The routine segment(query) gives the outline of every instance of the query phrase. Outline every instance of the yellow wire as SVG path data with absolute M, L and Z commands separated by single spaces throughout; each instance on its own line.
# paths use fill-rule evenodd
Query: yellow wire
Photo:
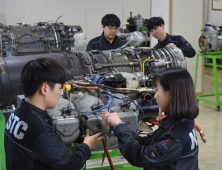
M 151 58 L 149 57 L 143 61 L 142 70 L 143 74 L 145 71 L 145 62 L 149 60 Z

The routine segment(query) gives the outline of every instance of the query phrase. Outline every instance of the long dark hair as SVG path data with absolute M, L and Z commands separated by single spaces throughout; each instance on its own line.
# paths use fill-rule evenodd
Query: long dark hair
M 155 85 L 158 81 L 165 91 L 171 90 L 170 91 L 171 100 L 170 105 L 170 109 L 169 113 L 170 117 L 174 119 L 191 118 L 195 118 L 198 116 L 199 112 L 198 101 L 197 101 L 193 82 L 192 78 L 188 71 L 186 69 L 179 67 L 173 67 L 166 69 L 156 73 L 153 78 L 153 81 Z

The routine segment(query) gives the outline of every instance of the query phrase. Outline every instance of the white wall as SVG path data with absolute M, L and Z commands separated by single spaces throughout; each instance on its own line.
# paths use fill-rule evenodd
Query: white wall
M 162 17 L 165 23 L 165 30 L 168 34 L 169 32 L 169 8 L 170 8 L 169 4 L 169 0 L 152 0 L 151 3 L 151 17 Z M 155 38 L 151 37 L 151 43 L 150 41 L 151 47 L 152 47 L 156 45 L 158 41 Z
M 126 19 L 130 16 L 130 12 L 132 12 L 133 16 L 140 14 L 144 18 L 150 18 L 150 0 L 139 0 L 139 4 L 137 0 L 80 0 L 37 0 L 39 1 L 31 0 L 0 0 L 0 23 L 7 25 L 16 25 L 16 23 L 25 22 L 32 25 L 37 22 L 45 21 L 56 21 L 57 18 L 62 15 L 62 16 L 58 21 L 63 23 L 67 25 L 78 25 L 82 27 L 85 37 L 87 38 L 86 42 L 95 37 L 101 35 L 102 31 L 101 24 L 101 20 L 103 16 L 109 13 L 113 13 L 117 15 L 120 19 L 122 24 L 127 24 Z
M 204 1 L 202 0 L 185 0 L 187 1 L 181 0 L 173 0 L 172 3 L 172 35 L 182 35 L 193 47 L 198 54 L 199 50 L 198 40 L 201 34 L 201 30 L 203 27 L 204 22 L 203 13 L 203 5 Z M 195 71 L 196 57 L 193 58 L 186 58 L 187 64 L 187 69 L 190 73 L 194 80 Z M 201 88 L 202 82 L 202 71 L 203 67 L 202 62 L 202 58 L 200 58 L 198 70 L 198 76 L 197 87 L 196 91 L 199 92 L 203 91 L 202 90 L 202 86 Z
M 213 25 L 218 26 L 222 26 L 222 10 L 212 10 L 212 0 L 209 0 L 209 15 L 208 20 L 207 22 Z

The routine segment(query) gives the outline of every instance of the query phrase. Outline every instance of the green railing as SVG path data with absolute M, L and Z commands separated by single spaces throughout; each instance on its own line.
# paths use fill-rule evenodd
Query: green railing
M 204 54 L 198 53 L 196 56 L 196 63 L 195 72 L 194 85 L 196 90 L 196 87 L 197 81 L 198 75 L 197 77 L 198 69 L 199 58 L 202 57 L 207 60 L 208 59 L 212 59 L 212 64 L 207 64 L 210 65 L 213 67 L 213 74 L 214 82 L 212 82 L 212 88 L 214 88 L 215 93 L 211 94 L 205 94 L 197 95 L 197 99 L 200 101 L 202 101 L 209 104 L 214 105 L 216 106 L 216 110 L 218 111 L 220 110 L 220 106 L 222 106 L 222 102 L 221 102 L 219 97 L 220 95 L 221 97 L 222 93 L 219 93 L 218 82 L 217 68 L 221 68 L 220 65 L 217 64 L 217 59 L 222 59 L 222 52 L 218 51 L 219 52 L 212 52 L 208 54 Z M 213 97 L 211 96 L 215 97 L 215 101 L 214 101 L 210 99 L 206 99 L 206 97 Z M 213 85 L 214 83 L 214 87 Z

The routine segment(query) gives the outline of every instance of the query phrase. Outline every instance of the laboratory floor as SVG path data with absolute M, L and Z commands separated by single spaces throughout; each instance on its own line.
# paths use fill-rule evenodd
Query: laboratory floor
M 206 139 L 207 143 L 203 143 L 198 132 L 197 133 L 198 140 L 199 146 L 199 166 L 200 170 L 222 170 L 222 106 L 220 111 L 216 111 L 216 106 L 211 105 L 200 101 L 199 104 L 199 115 L 196 119 L 196 123 L 202 130 L 205 134 Z M 203 88 L 204 94 L 214 93 L 214 87 L 213 72 L 211 67 L 204 67 Z M 87 169 L 91 169 L 95 170 L 97 169 L 106 170 L 110 169 L 107 159 L 105 161 L 103 166 L 100 166 L 102 161 L 100 159 L 96 160 L 91 160 L 87 161 Z M 222 69 L 218 69 L 218 82 L 219 92 L 222 93 Z M 119 164 L 127 163 L 125 159 L 121 157 L 114 157 L 112 158 L 114 165 Z M 127 167 L 116 168 L 119 169 L 124 169 L 128 170 L 127 165 L 124 165 Z M 211 100 L 214 101 L 215 97 L 210 97 Z M 220 96 L 220 101 L 222 101 L 222 96 Z
M 196 119 L 196 122 L 201 128 L 205 134 L 207 142 L 208 143 L 203 143 L 201 140 L 199 135 L 197 134 L 198 138 L 199 148 L 199 168 L 202 170 L 222 170 L 222 142 L 221 144 L 222 138 L 222 107 L 221 105 L 220 111 L 216 111 L 216 107 L 212 105 L 203 102 L 199 102 L 199 108 L 200 110 L 199 115 Z M 204 92 L 205 94 L 210 93 L 214 93 L 214 87 L 213 74 L 212 68 L 206 67 L 205 66 L 204 73 Z M 218 82 L 219 92 L 222 93 L 222 69 L 218 69 Z M 220 101 L 222 101 L 222 96 L 220 96 Z M 211 96 L 212 100 L 216 98 L 212 97 Z

